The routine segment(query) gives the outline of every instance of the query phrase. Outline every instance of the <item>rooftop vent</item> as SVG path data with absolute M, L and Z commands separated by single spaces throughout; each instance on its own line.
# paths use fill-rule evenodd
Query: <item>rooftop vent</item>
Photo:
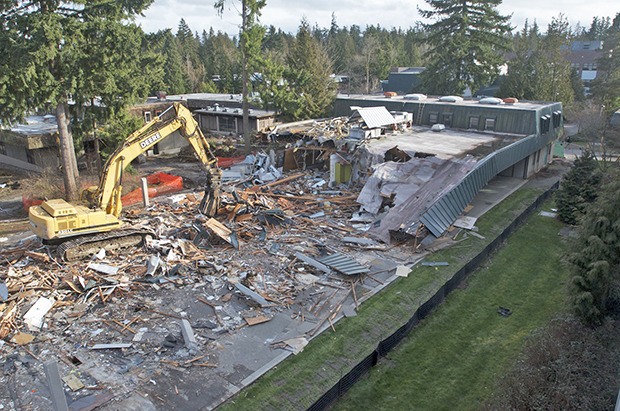
M 403 97 L 403 99 L 408 100 L 413 100 L 417 101 L 422 100 L 426 100 L 427 98 L 427 96 L 423 94 L 413 93 L 415 94 L 408 94 Z
M 495 97 L 486 97 L 479 100 L 479 103 L 482 104 L 499 105 L 503 103 L 503 100 Z
M 439 97 L 438 101 L 443 102 L 458 102 L 463 101 L 463 98 L 459 96 L 441 96 L 443 97 Z

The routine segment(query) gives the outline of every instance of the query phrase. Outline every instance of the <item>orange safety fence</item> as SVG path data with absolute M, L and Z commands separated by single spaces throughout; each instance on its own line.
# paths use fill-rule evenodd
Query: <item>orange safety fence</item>
M 172 193 L 183 189 L 183 182 L 182 177 L 168 174 L 161 172 L 146 177 L 148 186 L 148 196 L 151 198 L 161 195 Z M 122 204 L 126 206 L 138 203 L 142 201 L 142 188 L 140 187 L 121 197 Z
M 235 157 L 217 157 L 218 163 L 218 167 L 223 168 L 231 167 L 233 165 L 241 162 L 245 160 L 245 156 L 239 156 Z

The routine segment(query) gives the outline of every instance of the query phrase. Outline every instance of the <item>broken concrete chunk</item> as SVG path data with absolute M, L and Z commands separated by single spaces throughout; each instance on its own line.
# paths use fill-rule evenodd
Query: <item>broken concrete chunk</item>
M 190 352 L 194 352 L 198 350 L 199 346 L 194 334 L 193 330 L 188 320 L 182 319 L 180 323 L 181 327 L 181 330 L 185 344 L 185 346 Z
M 311 274 L 302 273 L 298 273 L 297 272 L 296 277 L 298 281 L 305 285 L 311 285 L 315 283 L 315 282 L 319 280 L 319 277 L 316 276 Z
M 56 301 L 53 299 L 49 299 L 44 297 L 40 297 L 32 307 L 28 311 L 23 318 L 24 322 L 28 327 L 32 331 L 39 331 L 43 324 L 43 318 L 52 307 Z
M 396 269 L 395 275 L 402 277 L 408 277 L 408 276 L 411 271 L 412 270 L 408 267 L 404 265 L 399 265 L 401 266 L 397 266 Z
M 467 216 L 463 216 L 454 221 L 453 226 L 469 230 L 473 230 L 474 229 L 477 218 Z
M 299 338 L 294 338 L 285 340 L 282 342 L 286 344 L 285 350 L 286 349 L 292 351 L 295 355 L 303 351 L 304 347 L 308 344 L 308 340 L 304 337 L 297 337 Z
M 234 284 L 236 288 L 244 294 L 252 299 L 256 302 L 262 307 L 265 307 L 273 305 L 270 303 L 263 297 L 257 293 L 251 290 L 242 284 L 238 282 L 235 282 Z
M 94 257 L 100 260 L 102 260 L 106 255 L 106 250 L 103 248 L 102 247 L 99 251 Z

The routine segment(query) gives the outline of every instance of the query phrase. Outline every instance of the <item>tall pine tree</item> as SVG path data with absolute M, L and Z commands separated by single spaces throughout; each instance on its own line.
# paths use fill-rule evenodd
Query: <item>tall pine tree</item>
M 503 53 L 508 49 L 508 35 L 512 29 L 509 23 L 510 16 L 501 16 L 496 8 L 503 2 L 500 0 L 425 0 L 432 9 L 419 11 L 424 18 L 437 20 L 433 23 L 424 26 L 429 33 L 428 40 L 430 47 L 426 53 L 427 69 L 423 75 L 423 85 L 427 93 L 436 94 L 462 94 L 468 89 L 474 92 L 482 86 L 488 84 L 496 78 L 504 61 Z
M 287 59 L 289 69 L 286 74 L 287 84 L 295 91 L 297 98 L 295 104 L 287 108 L 288 114 L 297 119 L 316 118 L 327 114 L 335 98 L 336 84 L 330 76 L 332 72 L 332 62 L 325 49 L 312 35 L 310 28 L 306 20 L 302 20 L 294 43 L 291 48 Z
M 40 1 L 0 1 L 0 56 L 0 118 L 7 120 L 23 117 L 27 111 L 51 103 L 55 110 L 58 123 L 66 198 L 72 200 L 77 199 L 77 165 L 70 126 L 69 100 L 71 96 L 76 102 L 87 101 L 93 96 L 93 78 L 97 78 L 100 90 L 107 93 L 111 100 L 115 97 L 123 101 L 131 100 L 132 96 L 146 93 L 140 74 L 141 49 L 140 42 L 141 31 L 129 22 L 151 4 L 153 0 L 130 0 L 119 2 L 104 0 L 88 0 L 57 1 L 44 0 Z M 124 47 L 133 44 L 137 47 Z

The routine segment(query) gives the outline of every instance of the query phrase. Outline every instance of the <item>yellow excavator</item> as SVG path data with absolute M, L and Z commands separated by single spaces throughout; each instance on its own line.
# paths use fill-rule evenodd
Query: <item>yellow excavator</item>
M 217 212 L 220 202 L 221 171 L 206 139 L 189 110 L 180 103 L 174 103 L 172 106 L 126 138 L 124 142 L 108 159 L 104 167 L 99 185 L 87 188 L 82 194 L 81 200 L 89 205 L 80 205 L 72 204 L 62 199 L 54 199 L 45 201 L 39 206 L 30 207 L 29 216 L 31 230 L 47 244 L 58 244 L 58 254 L 64 260 L 71 261 L 95 254 L 102 248 L 109 249 L 117 249 L 141 245 L 147 235 L 151 235 L 151 231 L 140 229 L 119 229 L 124 223 L 119 219 L 122 209 L 121 199 L 123 171 L 134 159 L 177 131 L 188 140 L 207 175 L 205 194 L 200 205 L 200 211 L 208 216 L 214 216 Z

